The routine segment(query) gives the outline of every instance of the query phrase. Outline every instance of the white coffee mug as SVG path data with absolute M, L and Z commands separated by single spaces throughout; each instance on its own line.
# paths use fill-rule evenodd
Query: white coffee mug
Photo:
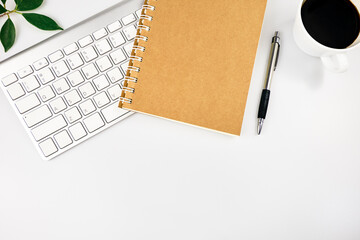
M 323 64 L 326 68 L 335 72 L 345 72 L 348 68 L 348 59 L 346 53 L 360 46 L 360 34 L 358 37 L 350 46 L 344 49 L 339 49 L 331 48 L 321 44 L 311 37 L 305 28 L 302 20 L 301 11 L 303 5 L 306 0 L 302 0 L 300 3 L 298 8 L 294 26 L 293 31 L 295 41 L 300 49 L 311 56 L 320 57 Z M 360 0 L 350 0 L 353 4 L 358 10 L 360 13 Z

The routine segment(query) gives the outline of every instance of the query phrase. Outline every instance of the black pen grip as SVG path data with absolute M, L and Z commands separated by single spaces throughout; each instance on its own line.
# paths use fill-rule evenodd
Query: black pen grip
M 261 118 L 265 120 L 268 107 L 270 95 L 270 90 L 264 89 L 262 92 L 259 108 L 258 113 L 258 118 Z

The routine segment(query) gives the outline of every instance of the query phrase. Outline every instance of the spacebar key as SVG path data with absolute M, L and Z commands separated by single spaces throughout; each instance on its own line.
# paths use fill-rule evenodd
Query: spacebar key
M 68 125 L 67 124 L 63 116 L 61 115 L 58 116 L 33 129 L 32 132 L 33 135 L 36 141 L 38 141 L 44 138 L 61 129 Z

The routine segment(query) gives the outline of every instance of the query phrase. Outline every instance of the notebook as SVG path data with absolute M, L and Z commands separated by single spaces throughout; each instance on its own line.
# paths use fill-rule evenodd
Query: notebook
M 240 135 L 249 87 L 267 0 L 220 0 L 216 1 L 200 0 L 146 0 L 143 9 L 131 58 L 125 79 L 119 107 L 130 110 L 173 120 L 235 135 Z

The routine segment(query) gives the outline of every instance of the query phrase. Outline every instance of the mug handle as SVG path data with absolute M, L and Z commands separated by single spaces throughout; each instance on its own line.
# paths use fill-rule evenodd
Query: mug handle
M 340 73 L 343 72 L 347 71 L 349 65 L 347 56 L 345 55 L 347 54 L 337 54 L 335 55 L 322 56 L 321 58 L 322 62 L 325 67 L 334 72 Z

